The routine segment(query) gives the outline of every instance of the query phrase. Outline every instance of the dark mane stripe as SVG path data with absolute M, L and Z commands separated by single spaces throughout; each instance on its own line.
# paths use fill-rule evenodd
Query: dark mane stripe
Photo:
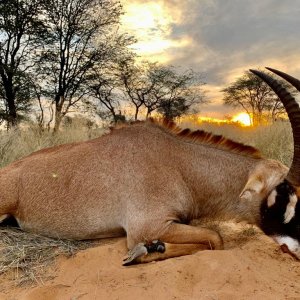
M 161 121 L 151 118 L 149 120 L 151 124 L 158 126 L 167 132 L 182 139 L 190 141 L 201 144 L 205 144 L 216 148 L 221 149 L 248 156 L 256 158 L 261 158 L 261 154 L 256 148 L 228 139 L 221 135 L 215 135 L 211 133 L 201 130 L 197 130 L 193 131 L 187 128 L 186 129 L 182 129 L 175 124 L 175 122 L 166 120 Z

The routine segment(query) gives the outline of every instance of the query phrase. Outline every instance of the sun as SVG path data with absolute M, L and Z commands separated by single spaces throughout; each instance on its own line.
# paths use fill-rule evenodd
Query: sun
M 249 114 L 245 113 L 240 113 L 236 115 L 232 118 L 232 122 L 236 122 L 239 123 L 244 126 L 251 126 L 252 124 L 251 118 Z

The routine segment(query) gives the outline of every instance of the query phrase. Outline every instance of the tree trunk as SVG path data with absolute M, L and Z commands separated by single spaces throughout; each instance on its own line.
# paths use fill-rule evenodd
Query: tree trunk
M 62 96 L 56 95 L 55 100 L 55 118 L 53 132 L 56 133 L 59 129 L 63 116 L 64 116 L 62 112 L 63 108 L 63 107 L 65 100 L 64 96 Z
M 152 110 L 151 111 L 148 107 L 147 109 L 146 118 L 147 119 L 150 117 Z
M 62 119 L 62 116 L 61 111 L 56 108 L 55 115 L 55 123 L 53 131 L 54 133 L 58 132 Z
M 17 126 L 17 116 L 16 107 L 14 101 L 15 100 L 11 100 L 9 101 L 8 102 L 8 115 L 7 119 L 8 127 L 9 128 Z
M 5 87 L 6 96 L 8 111 L 7 122 L 8 126 L 7 126 L 8 128 L 13 127 L 17 125 L 17 113 L 15 101 L 15 94 L 13 90 L 13 87 L 12 80 L 9 80 L 9 81 Z
M 58 131 L 60 127 L 63 116 L 62 112 L 62 108 L 63 106 L 64 100 L 63 96 L 56 96 L 55 101 L 55 122 L 53 131 L 54 133 L 58 132 Z
M 135 116 L 134 120 L 137 121 L 138 117 L 139 107 L 137 106 L 136 105 Z
M 111 113 L 113 117 L 113 120 L 114 124 L 117 124 L 118 120 L 118 117 L 114 110 L 115 109 L 111 109 Z

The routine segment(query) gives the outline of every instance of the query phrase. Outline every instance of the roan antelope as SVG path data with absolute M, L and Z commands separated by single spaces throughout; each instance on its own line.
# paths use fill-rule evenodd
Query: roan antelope
M 223 249 L 223 243 L 220 234 L 212 230 L 188 225 L 192 219 L 207 217 L 242 220 L 260 227 L 266 234 L 271 236 L 281 245 L 285 245 L 294 256 L 300 258 L 300 205 L 298 199 L 300 192 L 300 109 L 294 98 L 273 78 L 261 72 L 252 71 L 270 85 L 284 104 L 292 125 L 294 141 L 294 157 L 290 170 L 278 161 L 262 158 L 256 149 L 202 131 L 181 130 L 171 122 L 167 122 L 162 126 L 153 121 L 140 122 L 114 130 L 111 133 L 90 141 L 57 146 L 36 152 L 0 170 L 0 222 L 10 216 L 14 217 L 22 229 L 52 237 L 75 239 L 92 239 L 127 235 L 127 245 L 130 250 L 124 264 L 145 262 L 190 254 L 203 249 Z M 285 79 L 300 90 L 300 82 L 289 75 L 269 69 Z

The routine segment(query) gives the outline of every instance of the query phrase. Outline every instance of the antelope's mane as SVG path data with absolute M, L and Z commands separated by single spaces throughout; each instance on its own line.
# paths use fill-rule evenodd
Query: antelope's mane
M 209 132 L 201 130 L 196 130 L 194 131 L 187 128 L 183 129 L 177 126 L 175 122 L 165 119 L 162 120 L 158 119 L 150 118 L 146 121 L 137 121 L 133 122 L 129 125 L 120 124 L 115 127 L 116 129 L 124 127 L 131 126 L 137 124 L 148 124 L 158 127 L 165 132 L 180 139 L 197 144 L 207 145 L 218 149 L 222 149 L 228 151 L 233 152 L 238 154 L 255 158 L 262 158 L 261 154 L 259 150 L 251 146 L 247 145 L 228 139 L 221 135 L 215 135 Z

